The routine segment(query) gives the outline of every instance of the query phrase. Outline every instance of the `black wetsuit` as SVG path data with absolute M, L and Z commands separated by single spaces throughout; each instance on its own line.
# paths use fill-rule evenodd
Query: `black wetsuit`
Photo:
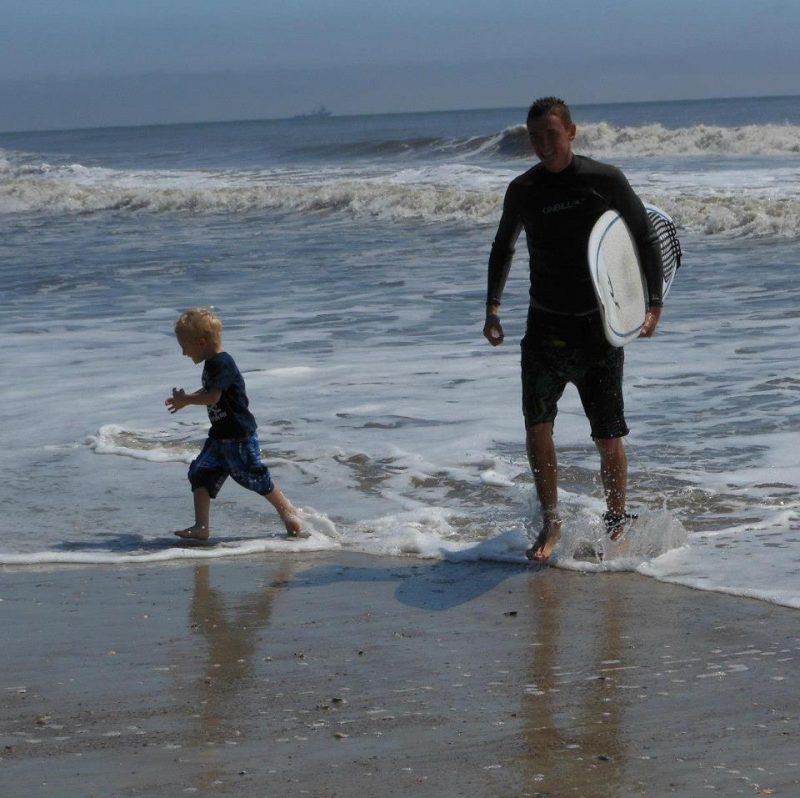
M 522 342 L 522 395 L 526 427 L 555 420 L 558 402 L 567 382 L 575 383 L 595 438 L 617 438 L 627 434 L 622 393 L 624 351 L 607 343 L 587 263 L 588 240 L 595 222 L 606 210 L 614 209 L 624 218 L 637 245 L 648 288 L 648 305 L 662 305 L 662 264 L 659 242 L 642 204 L 619 169 L 582 156 L 574 156 L 570 166 L 556 174 L 539 164 L 510 182 L 505 198 L 503 212 L 489 260 L 487 305 L 499 305 L 520 231 L 525 228 L 530 260 L 530 303 L 526 334 Z
M 647 284 L 649 306 L 660 306 L 662 297 L 662 264 L 658 240 L 641 202 L 619 169 L 576 154 L 569 167 L 558 173 L 552 173 L 538 164 L 511 182 L 506 193 L 502 215 L 489 260 L 487 304 L 499 305 L 512 260 L 515 244 L 521 230 L 525 229 L 530 259 L 531 305 L 557 314 L 580 315 L 597 310 L 598 306 L 587 267 L 588 240 L 592 227 L 602 213 L 610 209 L 616 210 L 625 220 L 637 244 Z

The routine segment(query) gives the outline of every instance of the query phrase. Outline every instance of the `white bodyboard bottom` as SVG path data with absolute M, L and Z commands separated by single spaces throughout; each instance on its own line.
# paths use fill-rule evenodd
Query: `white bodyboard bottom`
M 592 230 L 589 241 L 588 253 L 589 269 L 602 315 L 606 337 L 613 346 L 623 346 L 638 337 L 646 312 L 646 288 L 635 243 L 626 224 L 620 215 L 613 211 L 607 211 L 598 220 Z

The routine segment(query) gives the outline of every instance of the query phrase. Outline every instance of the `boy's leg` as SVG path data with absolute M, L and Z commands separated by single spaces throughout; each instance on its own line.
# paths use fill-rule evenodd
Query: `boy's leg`
M 210 535 L 210 510 L 211 498 L 208 490 L 203 487 L 198 487 L 193 492 L 195 519 L 194 525 L 188 528 L 176 531 L 174 534 L 182 539 L 207 540 Z
M 278 487 L 274 486 L 272 490 L 268 493 L 264 494 L 265 499 L 273 506 L 278 513 L 290 537 L 298 537 L 302 531 L 302 526 L 296 513 L 296 509 Z
M 194 525 L 185 529 L 176 531 L 174 534 L 183 539 L 191 539 L 204 541 L 208 539 L 210 534 L 210 509 L 211 499 L 215 498 L 227 478 L 224 461 L 220 458 L 219 443 L 209 437 L 205 442 L 203 448 L 197 458 L 193 460 L 189 467 L 188 478 L 192 487 L 195 517 Z
M 295 508 L 274 483 L 268 468 L 261 460 L 260 449 L 257 435 L 253 434 L 248 440 L 237 442 L 228 454 L 228 464 L 232 478 L 245 488 L 259 493 L 275 508 L 283 522 L 289 536 L 296 537 L 301 534 L 302 528 Z

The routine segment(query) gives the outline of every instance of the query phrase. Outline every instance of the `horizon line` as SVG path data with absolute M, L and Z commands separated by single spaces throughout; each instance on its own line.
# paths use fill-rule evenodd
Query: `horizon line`
M 283 122 L 305 120 L 312 122 L 313 118 L 300 113 L 299 115 L 272 117 L 245 117 L 214 119 L 198 119 L 191 121 L 157 122 L 133 124 L 90 125 L 75 127 L 52 127 L 12 129 L 0 131 L 0 135 L 13 135 L 47 133 L 62 133 L 97 130 L 129 129 L 207 125 L 244 124 L 267 122 Z M 624 100 L 620 101 L 569 103 L 570 109 L 593 108 L 608 106 L 645 105 L 689 103 L 695 104 L 707 102 L 800 98 L 800 94 L 764 94 L 762 95 L 728 95 L 712 97 L 659 99 L 655 100 Z M 414 115 L 487 112 L 526 110 L 530 103 L 520 105 L 510 105 L 447 109 L 352 113 L 339 114 L 334 111 L 325 120 L 367 118 L 381 116 L 405 116 Z

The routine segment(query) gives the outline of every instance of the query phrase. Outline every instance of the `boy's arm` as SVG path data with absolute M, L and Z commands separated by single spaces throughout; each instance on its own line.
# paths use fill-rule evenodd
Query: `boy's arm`
M 173 388 L 172 396 L 166 399 L 165 403 L 170 413 L 175 413 L 189 405 L 197 405 L 208 406 L 216 404 L 221 398 L 222 391 L 219 389 L 213 389 L 209 390 L 201 389 L 189 395 L 182 389 Z

